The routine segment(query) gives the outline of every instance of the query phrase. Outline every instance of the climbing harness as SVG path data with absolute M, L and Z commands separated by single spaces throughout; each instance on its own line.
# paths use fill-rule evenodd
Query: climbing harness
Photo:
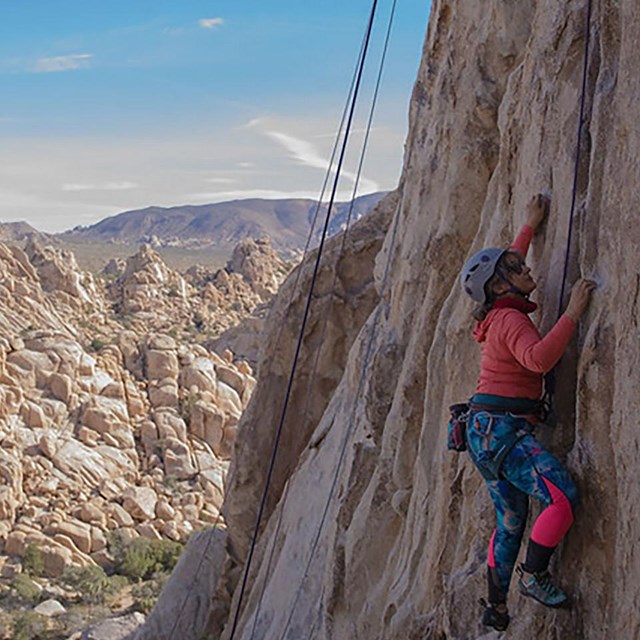
M 529 426 L 522 428 L 524 424 L 499 438 L 498 448 L 490 452 L 481 460 L 475 460 L 482 475 L 487 480 L 492 481 L 499 478 L 502 465 L 508 454 L 517 443 L 530 432 L 534 424 L 538 424 L 547 417 L 543 403 L 524 399 L 505 399 L 487 394 L 477 394 L 467 403 L 460 403 L 449 406 L 450 417 L 447 427 L 447 445 L 449 450 L 460 452 L 467 450 L 467 429 L 471 426 L 470 421 L 480 414 L 489 415 L 489 426 L 485 435 L 490 433 L 494 417 L 505 416 L 516 419 L 523 419 Z
M 494 481 L 500 479 L 502 466 L 507 456 L 516 444 L 530 432 L 522 429 L 518 429 L 514 428 L 499 439 L 498 447 L 494 450 L 490 451 L 484 451 L 482 457 L 475 460 L 476 465 L 483 478 L 488 481 Z M 486 412 L 479 412 L 470 414 L 470 419 L 475 420 L 479 415 L 486 414 L 489 418 L 489 425 L 485 437 L 489 438 L 494 419 L 492 415 Z
M 509 399 L 510 404 L 498 397 L 485 394 L 477 394 L 469 401 L 468 410 L 464 418 L 466 429 L 475 428 L 484 417 L 488 425 L 480 432 L 486 441 L 486 449 L 478 456 L 473 456 L 475 463 L 484 479 L 488 481 L 500 479 L 502 466 L 507 456 L 516 444 L 523 438 L 531 433 L 535 424 L 539 424 L 539 409 L 540 403 L 513 399 Z M 504 419 L 508 420 L 509 428 L 505 433 L 492 433 L 494 421 L 501 419 L 504 424 Z M 496 445 L 489 447 L 489 438 L 496 440 Z M 493 400 L 498 402 L 491 404 L 482 404 L 482 400 L 489 401 Z

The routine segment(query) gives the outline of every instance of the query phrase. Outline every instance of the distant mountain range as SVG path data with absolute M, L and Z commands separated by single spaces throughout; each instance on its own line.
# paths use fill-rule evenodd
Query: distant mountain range
M 199 249 L 203 248 L 233 246 L 246 237 L 258 238 L 269 235 L 274 248 L 295 250 L 304 247 L 317 207 L 317 202 L 309 199 L 284 199 L 280 200 L 249 199 L 202 205 L 189 205 L 166 208 L 154 207 L 120 213 L 90 226 L 78 227 L 54 236 L 63 242 L 82 243 L 111 243 L 131 245 L 146 242 L 159 246 Z M 353 202 L 352 221 L 357 220 L 373 208 L 387 193 L 381 192 L 359 197 Z M 335 203 L 328 233 L 334 235 L 346 223 L 350 202 Z M 327 207 L 323 204 L 320 208 L 319 218 L 314 231 L 314 236 L 319 239 Z

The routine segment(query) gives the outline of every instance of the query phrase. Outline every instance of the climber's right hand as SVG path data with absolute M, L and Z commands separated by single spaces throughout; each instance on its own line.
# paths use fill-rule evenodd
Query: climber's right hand
M 549 197 L 541 193 L 536 194 L 538 195 L 534 195 L 527 205 L 525 223 L 535 231 L 536 231 L 548 214 L 550 207 L 550 201 Z
M 565 312 L 570 318 L 577 322 L 587 309 L 592 293 L 596 287 L 596 282 L 592 280 L 581 278 L 573 286 L 567 308 Z

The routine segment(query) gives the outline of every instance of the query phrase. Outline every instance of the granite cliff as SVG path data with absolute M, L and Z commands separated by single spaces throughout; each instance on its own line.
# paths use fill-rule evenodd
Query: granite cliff
M 471 338 L 471 306 L 458 287 L 457 276 L 466 257 L 483 246 L 506 245 L 522 223 L 526 201 L 538 191 L 551 193 L 551 213 L 529 256 L 538 280 L 536 321 L 545 332 L 555 321 L 568 230 L 580 99 L 587 4 L 582 0 L 502 1 L 435 0 L 410 110 L 410 127 L 396 204 L 383 200 L 376 220 L 386 235 L 374 261 L 348 245 L 343 261 L 371 291 L 355 313 L 346 313 L 363 289 L 340 293 L 328 319 L 331 339 L 323 341 L 310 412 L 304 389 L 315 365 L 309 354 L 299 367 L 299 381 L 283 438 L 234 638 L 435 640 L 499 637 L 480 626 L 477 599 L 483 593 L 487 543 L 495 518 L 483 481 L 466 457 L 446 452 L 446 406 L 472 394 L 480 355 Z M 639 436 L 634 420 L 640 409 L 640 259 L 638 255 L 640 77 L 637 72 L 640 37 L 640 8 L 635 0 L 601 0 L 593 3 L 582 160 L 579 166 L 575 231 L 569 254 L 569 280 L 592 275 L 600 282 L 592 304 L 559 368 L 556 429 L 540 436 L 569 467 L 582 493 L 575 524 L 556 556 L 554 569 L 575 600 L 570 611 L 549 611 L 511 594 L 512 623 L 505 638 L 637 638 L 640 634 L 640 520 L 636 515 Z M 274 347 L 293 333 L 278 326 L 300 311 L 302 293 L 293 293 L 293 275 L 276 301 L 264 335 L 258 385 L 239 427 L 222 510 L 228 520 L 225 561 L 207 567 L 216 578 L 208 628 L 212 637 L 229 639 L 284 390 L 274 382 L 274 369 L 284 378 L 291 364 L 292 348 Z M 301 291 L 311 268 L 302 264 Z M 391 206 L 391 221 L 380 212 Z

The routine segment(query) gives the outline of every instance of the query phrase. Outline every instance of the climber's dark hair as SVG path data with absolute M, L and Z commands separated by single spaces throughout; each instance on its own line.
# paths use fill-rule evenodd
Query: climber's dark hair
M 485 302 L 479 305 L 473 310 L 472 315 L 476 321 L 483 321 L 491 310 L 496 299 L 496 296 L 493 290 L 494 285 L 505 281 L 505 272 L 510 270 L 508 266 L 508 257 L 511 252 L 505 252 L 500 258 L 496 265 L 495 271 L 491 278 L 486 282 L 484 286 Z
M 484 320 L 492 308 L 495 301 L 495 295 L 492 291 L 492 286 L 501 279 L 497 274 L 494 274 L 490 280 L 486 283 L 484 288 L 485 292 L 485 302 L 479 305 L 473 310 L 472 315 L 475 320 L 480 321 Z

